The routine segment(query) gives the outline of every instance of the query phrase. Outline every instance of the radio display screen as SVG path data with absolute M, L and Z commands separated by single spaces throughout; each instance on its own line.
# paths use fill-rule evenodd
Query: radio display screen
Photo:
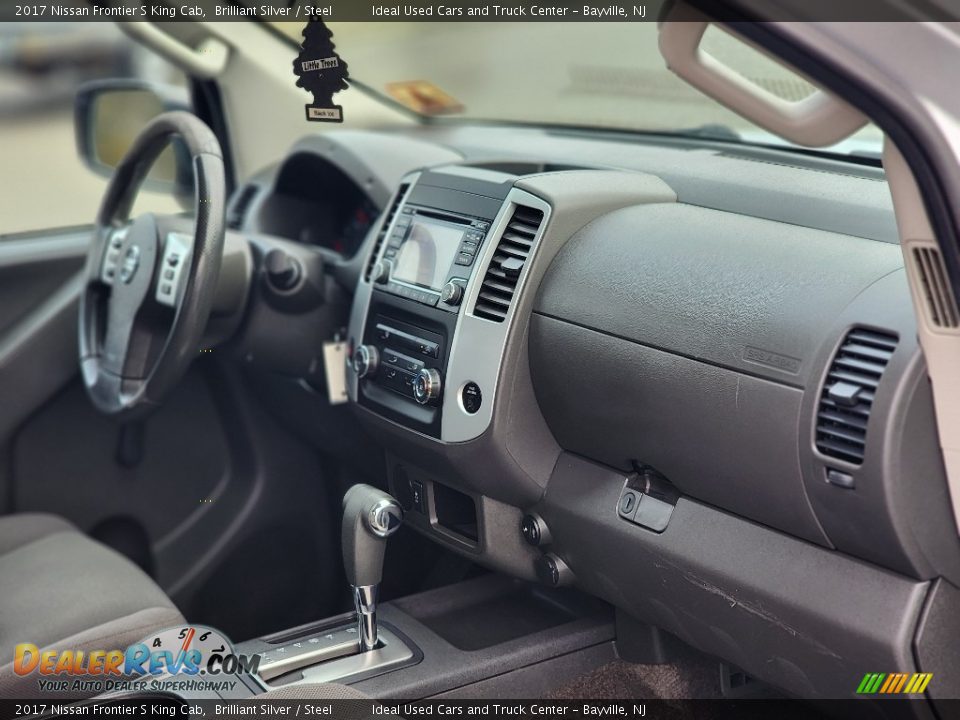
M 394 280 L 424 287 L 438 291 L 445 283 L 459 251 L 464 232 L 462 228 L 448 225 L 418 220 L 413 223 L 405 241 L 399 250 L 391 275 Z

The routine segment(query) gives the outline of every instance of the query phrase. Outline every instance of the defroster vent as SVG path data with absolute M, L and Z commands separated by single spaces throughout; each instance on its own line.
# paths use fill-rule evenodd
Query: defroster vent
M 931 246 L 920 246 L 913 249 L 914 262 L 920 277 L 924 298 L 927 304 L 928 316 L 935 327 L 947 329 L 955 329 L 960 327 L 960 311 L 954 298 L 944 262 L 938 248 Z
M 400 185 L 396 194 L 392 200 L 386 215 L 378 233 L 375 243 L 368 258 L 364 274 L 364 280 L 369 282 L 373 268 L 376 263 L 380 252 L 391 224 L 404 198 L 409 187 L 408 182 Z
M 540 210 L 518 205 L 500 239 L 496 250 L 484 277 L 473 311 L 475 316 L 496 322 L 503 322 L 509 311 L 520 275 L 531 253 L 536 236 L 545 214 Z
M 892 334 L 856 327 L 848 333 L 833 359 L 821 394 L 816 423 L 816 446 L 821 453 L 856 465 L 862 464 L 865 456 L 865 440 L 871 410 L 882 375 L 897 345 L 897 337 Z

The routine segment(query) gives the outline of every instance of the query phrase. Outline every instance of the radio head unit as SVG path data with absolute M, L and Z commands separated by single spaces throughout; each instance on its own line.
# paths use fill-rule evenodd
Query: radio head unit
M 475 260 L 490 227 L 487 220 L 441 212 L 407 204 L 399 213 L 379 262 L 375 265 L 372 277 L 381 290 L 421 303 L 456 312 L 471 274 Z

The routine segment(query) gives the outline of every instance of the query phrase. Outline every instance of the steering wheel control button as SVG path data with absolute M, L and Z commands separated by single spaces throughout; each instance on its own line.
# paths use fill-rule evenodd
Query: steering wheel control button
M 159 279 L 154 299 L 159 303 L 169 307 L 176 307 L 177 291 L 180 285 L 182 274 L 186 264 L 185 259 L 190 251 L 191 237 L 179 233 L 172 232 L 167 235 L 164 247 L 164 252 Z
M 430 368 L 423 368 L 416 376 L 413 381 L 413 392 L 414 398 L 419 404 L 424 405 L 436 401 L 440 396 L 442 383 L 440 373 L 436 369 Z
M 111 286 L 116 277 L 118 270 L 118 265 L 124 240 L 128 233 L 128 228 L 126 227 L 113 231 L 109 238 L 105 255 L 102 260 L 100 276 L 100 281 Z
M 440 300 L 447 305 L 458 306 L 462 301 L 464 294 L 464 289 L 462 285 L 455 281 L 450 281 L 441 289 Z
M 376 371 L 379 365 L 379 354 L 376 347 L 368 345 L 359 345 L 355 351 L 353 357 L 353 368 L 359 378 L 364 378 L 373 375 Z
M 551 537 L 548 529 L 542 518 L 534 514 L 526 514 L 521 521 L 521 533 L 525 541 L 532 546 L 537 547 L 551 544 Z
M 141 252 L 139 246 L 135 245 L 131 245 L 127 249 L 120 264 L 120 268 L 119 279 L 125 284 L 129 284 L 133 279 L 140 265 L 140 258 Z
M 471 415 L 475 414 L 480 410 L 482 402 L 482 393 L 480 387 L 474 382 L 470 381 L 464 385 L 461 391 L 461 401 L 465 412 Z

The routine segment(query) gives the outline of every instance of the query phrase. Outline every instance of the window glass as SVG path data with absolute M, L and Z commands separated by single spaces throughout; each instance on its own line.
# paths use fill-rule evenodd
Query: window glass
M 162 84 L 184 86 L 184 74 L 123 34 L 114 23 L 84 22 L 41 22 L 35 23 L 0 23 L 0 205 L 0 237 L 15 233 L 92 224 L 108 179 L 88 168 L 77 154 L 73 116 L 75 92 L 86 82 L 111 78 L 134 78 Z M 182 210 L 170 193 L 145 189 L 140 194 L 135 211 L 178 212 Z

